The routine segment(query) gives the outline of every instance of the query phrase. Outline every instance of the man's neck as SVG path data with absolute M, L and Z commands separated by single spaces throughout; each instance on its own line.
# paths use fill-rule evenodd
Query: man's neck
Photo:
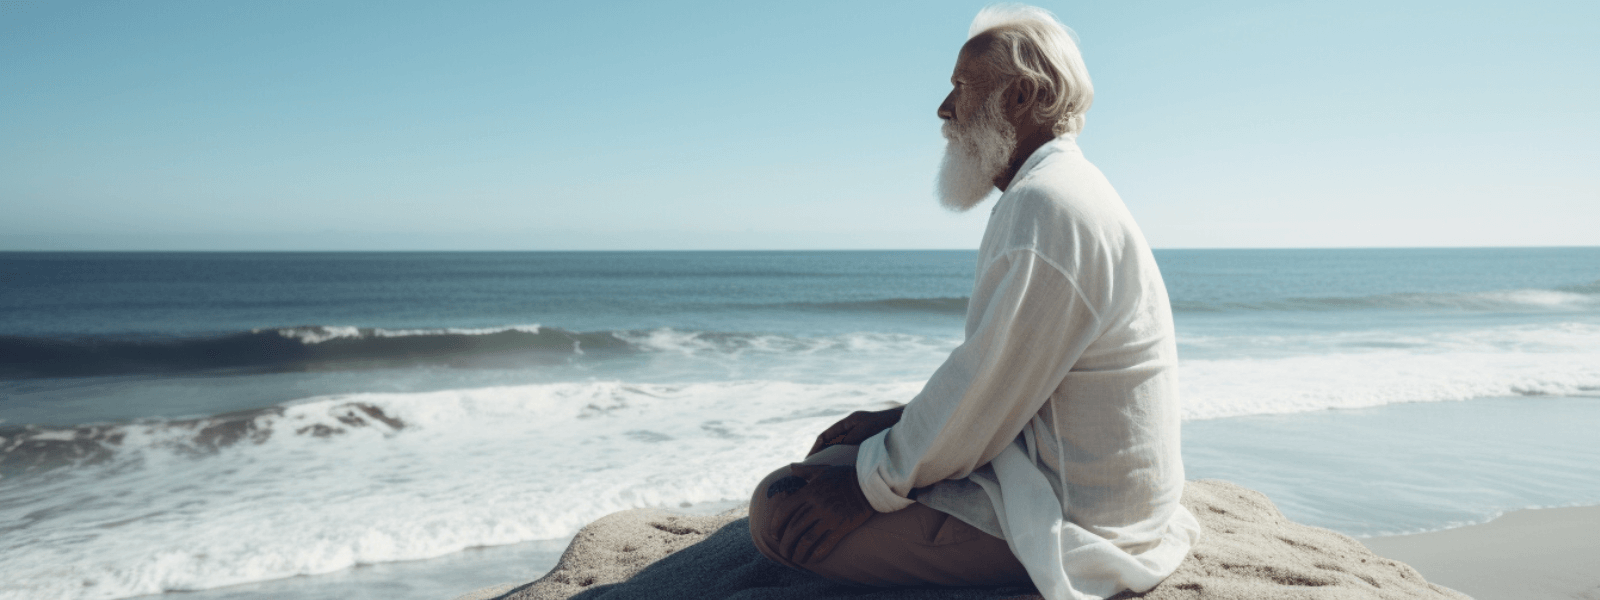
M 1050 127 L 1037 126 L 1032 128 L 1028 135 L 1020 139 L 1018 144 L 1005 171 L 993 181 L 996 187 L 1004 193 L 1021 168 L 1032 154 L 1041 147 L 1055 138 Z

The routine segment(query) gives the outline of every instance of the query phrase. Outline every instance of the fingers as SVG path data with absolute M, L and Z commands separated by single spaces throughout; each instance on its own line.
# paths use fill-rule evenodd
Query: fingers
M 872 414 L 864 411 L 855 411 L 838 421 L 822 432 L 814 443 L 807 455 L 812 455 L 830 446 L 845 443 L 853 443 L 854 434 L 862 423 L 870 421 Z
M 792 463 L 789 467 L 790 477 L 797 477 L 801 478 L 808 483 L 828 470 L 829 465 L 810 465 L 799 463 Z
M 806 564 L 821 560 L 831 553 L 837 545 L 837 536 L 832 535 L 834 530 L 825 523 L 825 515 L 813 515 L 811 510 L 806 510 L 785 529 L 776 549 L 780 555 L 797 564 Z
M 786 503 L 773 506 L 773 512 L 768 518 L 767 531 L 772 532 L 779 541 L 776 548 L 780 555 L 787 557 L 788 553 L 785 549 L 792 545 L 792 535 L 796 528 L 796 524 L 800 522 L 808 511 L 803 503 Z
M 808 540 L 808 535 L 820 525 L 820 519 L 810 519 L 796 523 L 795 526 L 785 531 L 776 550 L 782 556 L 796 563 L 803 563 L 802 556 L 808 555 L 811 547 L 815 542 Z
M 823 517 L 803 519 L 804 526 L 793 532 L 792 541 L 787 531 L 784 540 L 780 544 L 780 550 L 787 559 L 799 564 L 811 564 L 825 559 L 837 546 L 842 536 L 834 535 L 836 530 L 825 523 Z
M 819 533 L 813 530 L 806 541 L 807 546 L 795 561 L 804 564 L 808 564 L 822 561 L 830 555 L 836 547 L 841 536 L 833 535 L 834 529 L 827 529 Z
M 822 529 L 825 515 L 819 513 L 811 503 L 802 498 L 798 500 L 782 518 L 778 542 L 773 549 L 780 556 L 794 563 L 802 562 L 802 558 L 812 554 L 816 539 L 816 532 Z
M 819 435 L 812 448 L 807 454 L 808 457 L 830 446 L 839 444 L 847 438 L 850 431 L 854 429 L 854 424 L 846 420 L 835 424 L 831 426 Z
M 768 520 L 769 531 L 781 532 L 780 539 L 787 540 L 796 523 L 808 515 L 811 509 L 808 499 L 809 494 L 799 493 L 809 482 L 821 473 L 821 469 L 807 465 L 797 463 L 789 465 L 790 475 L 781 478 L 770 485 L 767 491 L 768 497 L 773 499 Z
M 770 498 L 779 493 L 791 493 L 804 487 L 809 482 L 804 478 L 793 475 L 790 475 L 779 479 L 770 484 L 766 492 L 766 497 Z
M 831 438 L 819 438 L 814 446 L 814 450 L 807 454 L 807 457 L 811 456 L 833 446 L 845 442 L 846 435 L 839 435 Z
M 822 524 L 826 516 L 812 502 L 812 494 L 800 491 L 813 480 L 826 472 L 827 466 L 815 466 L 796 463 L 789 466 L 790 474 L 775 481 L 767 490 L 768 498 L 773 498 L 768 524 L 769 531 L 777 532 L 778 542 L 773 549 L 779 555 L 797 564 L 814 553 L 819 532 L 826 528 Z
M 819 436 L 805 456 L 809 458 L 829 446 L 825 442 L 823 437 Z
M 832 553 L 842 535 L 836 535 L 841 524 L 839 516 L 829 509 L 831 505 L 829 489 L 807 489 L 822 484 L 818 478 L 835 479 L 840 466 L 793 464 L 789 466 L 789 475 L 779 479 L 768 487 L 768 497 L 773 499 L 768 523 L 769 531 L 776 532 L 777 542 L 773 548 L 774 552 L 794 564 L 805 564 L 820 560 Z M 845 470 L 854 470 L 849 466 L 844 466 Z

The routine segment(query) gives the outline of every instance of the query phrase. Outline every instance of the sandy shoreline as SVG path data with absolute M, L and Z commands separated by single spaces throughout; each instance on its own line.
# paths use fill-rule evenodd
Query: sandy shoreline
M 1362 539 L 1362 543 L 1379 555 L 1407 563 L 1432 582 L 1466 593 L 1478 600 L 1600 600 L 1600 506 L 1513 511 L 1485 524 L 1420 534 Z

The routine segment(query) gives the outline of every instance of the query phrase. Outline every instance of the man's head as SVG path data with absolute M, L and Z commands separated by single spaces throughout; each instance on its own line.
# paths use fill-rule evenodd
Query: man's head
M 937 184 L 937 193 L 943 205 L 954 210 L 966 210 L 982 201 L 993 187 L 1005 187 L 1027 156 L 1050 139 L 1081 130 L 1094 93 L 1081 55 L 1069 31 L 1044 9 L 1020 5 L 999 5 L 983 8 L 971 24 L 968 41 L 961 49 L 952 78 L 953 89 L 938 109 L 948 144 Z

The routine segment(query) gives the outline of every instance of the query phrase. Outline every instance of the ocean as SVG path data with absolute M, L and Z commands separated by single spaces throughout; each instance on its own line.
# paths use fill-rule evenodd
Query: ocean
M 583 524 L 613 511 L 647 506 L 707 514 L 738 505 L 767 471 L 800 458 L 816 433 L 846 413 L 909 400 L 960 338 L 975 251 L 840 251 L 827 252 L 254 253 L 0 253 L 0 599 L 57 600 L 183 593 L 186 600 L 278 598 L 449 598 L 480 586 L 539 577 Z M 1600 503 L 1600 248 L 1494 249 L 1157 250 L 1177 323 L 1188 477 L 1226 479 L 1266 492 L 1290 518 L 1360 537 L 1426 531 L 1479 523 L 1513 509 Z

